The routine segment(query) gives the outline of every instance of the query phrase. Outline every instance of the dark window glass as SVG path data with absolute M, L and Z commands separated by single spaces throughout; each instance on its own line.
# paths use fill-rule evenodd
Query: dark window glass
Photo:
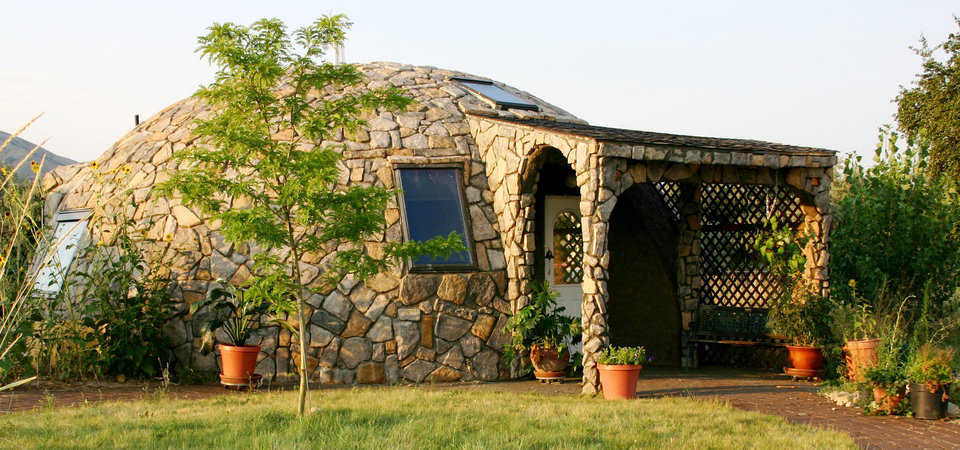
M 463 78 L 452 78 L 469 90 L 494 102 L 500 107 L 527 110 L 539 111 L 539 107 L 527 100 L 522 99 L 508 92 L 488 81 Z
M 438 236 L 446 236 L 453 232 L 459 233 L 468 248 L 465 218 L 457 169 L 401 168 L 400 173 L 408 235 L 412 241 L 425 241 Z M 469 251 L 451 254 L 449 258 L 421 256 L 413 260 L 414 266 L 435 266 L 468 265 L 472 264 L 472 259 Z

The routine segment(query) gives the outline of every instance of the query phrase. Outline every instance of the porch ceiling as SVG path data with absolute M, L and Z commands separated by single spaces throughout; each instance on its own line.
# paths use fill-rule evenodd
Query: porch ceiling
M 641 160 L 664 161 L 679 163 L 729 165 L 778 168 L 791 167 L 830 167 L 836 164 L 836 151 L 820 148 L 797 146 L 754 140 L 690 136 L 623 129 L 541 119 L 530 119 L 482 116 L 485 119 L 539 131 L 592 139 L 597 141 L 600 155 Z

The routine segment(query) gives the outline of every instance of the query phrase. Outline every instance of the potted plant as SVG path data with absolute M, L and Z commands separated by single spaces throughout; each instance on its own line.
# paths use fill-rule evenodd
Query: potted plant
M 892 361 L 882 361 L 867 369 L 865 373 L 865 379 L 872 391 L 876 411 L 885 414 L 895 414 L 901 411 L 902 401 L 906 395 L 904 378 L 902 366 Z
M 564 315 L 565 308 L 556 304 L 557 293 L 551 290 L 548 283 L 533 283 L 529 303 L 509 319 L 504 328 L 506 332 L 511 333 L 512 338 L 504 347 L 506 361 L 512 362 L 520 360 L 520 367 L 526 367 L 522 357 L 528 355 L 534 369 L 536 379 L 549 380 L 561 378 L 566 375 L 570 356 L 569 345 L 576 344 L 582 338 L 579 319 Z
M 832 315 L 836 335 L 843 339 L 844 343 L 843 350 L 845 356 L 846 374 L 848 379 L 859 382 L 864 380 L 866 370 L 877 363 L 878 359 L 877 348 L 880 342 L 877 317 L 871 305 L 864 299 L 856 295 L 856 281 L 851 279 L 849 284 L 853 292 L 853 304 L 845 304 L 841 302 L 834 306 Z
M 224 342 L 217 345 L 221 359 L 221 383 L 227 386 L 248 386 L 259 376 L 254 373 L 260 349 L 260 343 L 249 345 L 253 333 L 260 327 L 262 321 L 278 324 L 295 333 L 295 328 L 285 321 L 275 317 L 280 314 L 291 312 L 295 306 L 289 295 L 289 288 L 276 276 L 268 277 L 252 277 L 241 289 L 222 280 L 218 280 L 219 286 L 211 290 L 209 294 L 204 300 L 191 304 L 189 313 L 192 315 L 204 308 L 208 308 L 209 315 L 201 326 L 201 350 L 205 352 L 210 350 L 217 339 L 217 331 L 221 329 Z M 264 318 L 269 313 L 273 313 L 274 317 Z
M 821 346 L 831 335 L 830 302 L 817 292 L 816 287 L 805 282 L 802 275 L 806 261 L 803 251 L 812 236 L 780 225 L 775 217 L 765 221 L 766 229 L 757 236 L 754 245 L 762 262 L 771 276 L 775 277 L 780 286 L 780 295 L 771 299 L 768 308 L 768 326 L 773 333 L 791 338 L 794 345 L 786 345 L 792 367 L 786 370 L 788 374 L 799 377 L 819 377 L 823 375 L 824 357 Z
M 604 398 L 608 400 L 625 399 L 631 399 L 636 397 L 636 390 L 638 377 L 643 367 L 642 364 L 648 360 L 645 348 L 641 346 L 637 347 L 625 347 L 607 346 L 599 355 L 597 360 L 600 379 Z
M 929 344 L 925 344 L 916 351 L 909 359 L 904 370 L 905 375 L 908 382 L 907 386 L 911 405 L 915 417 L 923 419 L 939 419 L 945 416 L 949 398 L 950 387 L 954 379 L 954 349 L 939 348 Z
M 827 339 L 830 333 L 829 306 L 830 302 L 824 297 L 810 292 L 805 292 L 799 295 L 781 298 L 772 305 L 768 313 L 768 325 L 774 333 L 792 338 L 792 345 L 786 345 L 792 370 L 786 371 L 791 375 L 802 377 L 819 377 L 823 375 L 824 355 L 821 346 Z

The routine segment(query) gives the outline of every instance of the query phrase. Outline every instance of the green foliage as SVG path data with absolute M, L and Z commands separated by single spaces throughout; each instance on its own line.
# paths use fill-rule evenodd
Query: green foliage
M 556 304 L 557 293 L 551 289 L 547 282 L 539 283 L 533 282 L 531 286 L 530 302 L 509 319 L 505 325 L 504 331 L 511 334 L 511 341 L 504 345 L 504 356 L 506 361 L 524 361 L 533 345 L 538 345 L 545 348 L 556 348 L 558 353 L 562 353 L 568 345 L 579 342 L 581 335 L 580 322 L 578 318 L 564 315 L 565 308 Z
M 305 300 L 300 293 L 308 288 L 297 262 L 306 253 L 325 255 L 329 249 L 338 249 L 329 264 L 322 268 L 321 278 L 327 286 L 335 285 L 345 274 L 354 273 L 359 280 L 383 270 L 416 250 L 446 256 L 465 249 L 460 237 L 436 238 L 421 244 L 389 243 L 380 258 L 365 251 L 364 241 L 378 240 L 385 227 L 384 211 L 397 192 L 376 186 L 338 186 L 343 146 L 323 143 L 342 130 L 352 132 L 366 124 L 361 114 L 377 109 L 389 111 L 401 110 L 413 102 L 395 88 L 363 89 L 364 76 L 353 65 L 324 62 L 325 49 L 342 44 L 351 23 L 342 15 L 325 16 L 291 33 L 279 19 L 262 19 L 248 27 L 230 23 L 214 24 L 199 40 L 198 52 L 217 68 L 215 81 L 194 94 L 213 108 L 213 116 L 196 121 L 197 144 L 176 153 L 174 158 L 186 164 L 159 187 L 167 196 L 179 191 L 184 203 L 221 222 L 220 232 L 232 243 L 255 242 L 259 248 L 284 250 L 280 263 L 298 295 L 297 319 L 300 335 L 306 334 Z M 301 369 L 299 412 L 304 413 L 308 373 Z M 300 368 L 307 368 L 306 340 L 300 339 Z
M 775 299 L 769 309 L 768 318 L 770 328 L 776 334 L 792 337 L 794 345 L 807 346 L 822 346 L 830 343 L 832 336 L 831 310 L 832 304 L 828 298 L 801 288 L 803 292 L 792 295 L 783 295 Z
M 951 348 L 936 347 L 929 344 L 925 344 L 912 354 L 905 366 L 904 371 L 907 380 L 913 383 L 925 384 L 935 389 L 938 385 L 945 385 L 955 382 L 957 378 L 954 373 L 956 366 L 955 360 L 956 354 L 955 350 Z
M 260 277 L 254 277 L 247 281 L 241 289 L 224 280 L 217 281 L 220 286 L 212 289 L 205 300 L 192 304 L 190 308 L 191 315 L 204 308 L 208 308 L 210 318 L 201 325 L 203 350 L 212 349 L 216 331 L 221 328 L 227 336 L 229 346 L 246 346 L 252 335 L 259 327 L 263 316 L 270 313 L 275 317 L 268 322 L 278 323 L 295 332 L 292 326 L 287 322 L 276 318 L 282 314 L 291 313 L 296 310 L 296 303 L 292 300 L 294 292 L 289 283 L 282 279 L 283 272 L 276 272 Z
M 83 258 L 90 262 L 85 270 L 77 270 L 79 297 L 83 303 L 82 325 L 95 331 L 89 335 L 95 344 L 97 370 L 104 375 L 122 375 L 129 378 L 158 377 L 162 365 L 172 360 L 171 345 L 162 330 L 165 324 L 173 318 L 169 279 L 151 271 L 145 259 L 144 252 L 132 237 L 134 223 L 119 214 L 114 246 L 92 245 L 85 250 Z
M 901 299 L 929 288 L 933 315 L 945 317 L 957 308 L 960 279 L 960 203 L 956 181 L 942 176 L 929 176 L 923 171 L 928 157 L 922 146 L 899 147 L 898 134 L 885 127 L 881 133 L 874 166 L 870 168 L 861 167 L 859 157 L 846 159 L 841 175 L 835 184 L 834 203 L 835 226 L 831 234 L 831 262 L 832 294 L 838 301 L 848 304 L 857 304 L 856 295 L 861 295 L 877 313 L 884 315 L 894 314 Z
M 778 294 L 768 301 L 768 326 L 774 333 L 792 338 L 795 345 L 812 346 L 819 346 L 827 344 L 831 336 L 831 304 L 829 300 L 815 291 L 814 287 L 807 284 L 802 277 L 806 259 L 803 249 L 808 245 L 812 237 L 807 233 L 793 230 L 778 223 L 777 219 L 772 217 L 764 222 L 765 228 L 755 237 L 754 248 L 767 271 L 777 278 L 780 285 Z
M 43 203 L 39 189 L 32 189 L 32 180 L 23 181 L 13 177 L 0 192 L 0 241 L 3 245 L 2 250 L 6 255 L 4 273 L 0 280 L 0 299 L 11 299 L 16 297 L 22 285 L 27 281 L 29 268 L 37 245 L 37 239 L 42 233 L 42 211 Z M 13 172 L 6 167 L 0 167 L 0 180 Z
M 648 358 L 645 347 L 641 346 L 635 347 L 626 347 L 608 346 L 599 353 L 597 360 L 598 364 L 613 365 L 641 365 L 648 362 Z
M 839 340 L 848 341 L 871 339 L 878 336 L 881 317 L 867 299 L 857 295 L 855 280 L 850 280 L 849 285 L 852 292 L 853 302 L 847 303 L 840 301 L 835 301 L 830 312 L 834 334 Z
M 29 293 L 35 279 L 27 273 L 35 242 L 41 238 L 42 228 L 39 218 L 41 205 L 39 185 L 44 159 L 39 162 L 30 160 L 39 145 L 26 154 L 13 170 L 0 168 L 0 311 L 0 392 L 32 381 L 36 377 L 26 377 L 24 360 L 25 346 L 24 336 L 30 334 L 29 323 L 26 318 L 34 313 L 35 305 L 30 301 Z M 22 184 L 15 177 L 16 169 L 29 162 L 34 178 Z M 33 122 L 36 118 L 0 143 L 0 151 L 4 150 L 17 135 Z
M 960 33 L 956 32 L 950 34 L 945 42 L 931 47 L 925 39 L 921 39 L 920 47 L 912 49 L 922 60 L 922 71 L 916 77 L 910 87 L 901 87 L 896 102 L 898 107 L 896 118 L 899 126 L 913 140 L 929 144 L 930 154 L 930 166 L 934 173 L 942 173 L 955 178 L 960 177 L 960 105 L 958 94 L 960 90 Z M 946 58 L 942 61 L 936 54 L 941 51 Z M 960 18 L 955 17 L 956 24 L 960 27 Z
M 895 391 L 903 387 L 905 383 L 904 364 L 909 348 L 906 343 L 908 335 L 905 329 L 907 322 L 904 313 L 908 305 L 914 298 L 908 297 L 901 301 L 896 313 L 891 315 L 893 319 L 887 326 L 881 327 L 880 342 L 877 348 L 878 360 L 876 365 L 867 369 L 865 376 L 866 381 L 870 387 L 879 387 L 891 392 Z
M 775 216 L 764 220 L 764 230 L 755 237 L 754 248 L 759 254 L 760 259 L 771 274 L 780 277 L 794 277 L 802 271 L 806 260 L 803 250 L 812 238 L 807 234 L 799 233 L 780 223 Z

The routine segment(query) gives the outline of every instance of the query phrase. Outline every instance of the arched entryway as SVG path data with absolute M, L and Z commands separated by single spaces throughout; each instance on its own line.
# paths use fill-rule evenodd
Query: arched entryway
M 552 290 L 558 294 L 557 304 L 565 308 L 564 314 L 577 318 L 581 317 L 583 265 L 583 237 L 581 228 L 580 195 L 576 180 L 576 174 L 560 151 L 552 147 L 542 147 L 531 160 L 531 169 L 537 170 L 529 179 L 529 184 L 523 188 L 534 195 L 534 262 L 533 279 L 539 283 L 546 282 Z
M 654 359 L 653 365 L 679 367 L 681 360 L 681 317 L 677 294 L 677 217 L 661 190 L 654 183 L 641 183 L 631 187 L 620 196 L 610 218 L 608 241 L 610 250 L 608 316 L 610 343 L 619 346 L 645 346 Z

